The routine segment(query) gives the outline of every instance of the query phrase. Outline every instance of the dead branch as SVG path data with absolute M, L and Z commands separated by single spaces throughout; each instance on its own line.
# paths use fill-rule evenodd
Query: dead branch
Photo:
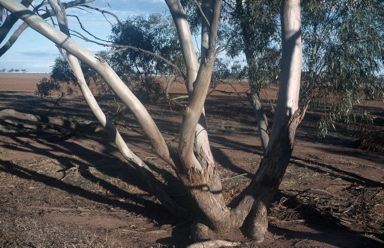
M 109 41 L 99 38 L 87 30 L 83 25 L 79 17 L 75 15 L 68 15 L 66 16 L 74 17 L 76 19 L 82 30 L 95 39 L 98 40 L 105 42 L 107 42 Z M 78 35 L 81 34 L 75 31 L 71 31 L 77 33 Z M 83 35 L 80 36 L 84 37 Z
M 239 246 L 243 243 L 237 242 L 232 242 L 224 240 L 209 240 L 211 241 L 206 241 L 193 244 L 188 246 L 187 248 L 201 248 L 218 247 L 232 247 Z
M 122 23 L 120 19 L 113 13 L 108 11 L 102 10 L 98 8 L 87 5 L 81 5 L 84 7 L 92 9 L 101 13 L 110 24 L 112 25 L 106 17 L 105 14 L 108 14 L 114 17 L 119 24 L 122 25 Z
M 184 78 L 186 77 L 185 75 L 179 67 L 167 59 L 160 55 L 150 51 L 140 48 L 132 46 L 126 45 L 120 45 L 103 43 L 88 39 L 88 38 L 78 32 L 71 30 L 72 35 L 79 38 L 84 40 L 84 41 L 93 43 L 101 46 L 113 48 L 115 49 L 104 54 L 110 54 L 115 53 L 126 50 L 132 50 L 144 53 L 155 57 L 161 60 L 173 68 Z M 104 42 L 109 42 L 95 37 L 94 38 Z

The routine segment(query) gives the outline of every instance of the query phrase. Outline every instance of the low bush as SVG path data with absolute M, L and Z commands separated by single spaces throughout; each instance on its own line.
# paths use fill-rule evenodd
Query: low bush
M 55 91 L 59 91 L 61 88 L 60 84 L 51 78 L 43 78 L 37 85 L 37 90 L 35 93 L 40 96 L 43 97 L 53 95 L 51 94 Z

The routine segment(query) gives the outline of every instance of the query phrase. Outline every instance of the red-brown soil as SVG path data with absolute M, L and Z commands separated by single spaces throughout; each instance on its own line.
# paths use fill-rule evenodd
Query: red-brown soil
M 74 132 L 44 128 L 32 129 L 24 123 L 15 125 L 0 119 L 0 247 L 184 247 L 190 244 L 189 223 L 180 221 L 167 212 L 149 192 L 137 173 L 124 163 L 116 148 L 100 128 L 95 128 Z M 294 152 L 276 199 L 270 210 L 270 222 L 269 231 L 263 244 L 256 244 L 239 233 L 229 233 L 226 239 L 242 242 L 241 247 L 384 247 L 384 154 L 360 149 L 358 141 L 360 132 L 377 130 L 377 140 L 384 129 L 384 107 L 381 101 L 362 102 L 359 108 L 366 108 L 376 118 L 373 125 L 338 125 L 338 132 L 333 132 L 325 138 L 318 138 L 317 133 L 318 112 L 310 109 L 298 130 Z M 230 199 L 242 189 L 256 170 L 262 155 L 256 129 L 253 111 L 244 94 L 248 89 L 246 83 L 220 84 L 207 98 L 206 110 L 213 153 L 220 168 L 226 197 Z M 38 113 L 84 124 L 95 123 L 95 119 L 81 97 L 65 97 L 57 101 L 59 95 L 43 98 L 35 96 L 36 85 L 45 74 L 0 74 L 0 110 L 8 108 L 27 113 Z M 173 181 L 173 176 L 164 170 L 166 164 L 154 154 L 130 113 L 126 111 L 123 115 L 116 116 L 113 120 L 131 148 L 152 167 L 158 172 L 157 176 L 167 182 Z M 147 106 L 170 145 L 176 141 L 183 105 L 163 101 L 155 105 Z M 114 116 L 116 108 L 113 98 L 99 97 L 102 107 L 110 116 Z M 275 99 L 277 89 L 265 89 L 263 95 L 266 106 Z M 173 97 L 184 93 L 183 84 L 175 84 L 171 91 Z M 183 197 L 176 186 L 170 189 L 172 197 L 179 200 Z

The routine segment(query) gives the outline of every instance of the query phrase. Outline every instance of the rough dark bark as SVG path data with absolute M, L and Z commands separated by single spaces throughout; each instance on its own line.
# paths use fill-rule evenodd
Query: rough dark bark
M 264 106 L 263 108 L 259 94 L 259 93 L 255 92 L 251 92 L 249 96 L 250 99 L 249 99 L 252 105 L 255 112 L 257 123 L 259 134 L 263 149 L 265 151 L 268 145 L 269 141 L 269 134 L 270 132 L 268 124 L 268 120 L 265 111 Z

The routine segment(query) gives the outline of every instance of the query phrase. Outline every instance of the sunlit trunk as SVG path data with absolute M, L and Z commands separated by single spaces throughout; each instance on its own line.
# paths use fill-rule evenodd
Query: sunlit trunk
M 250 235 L 257 241 L 262 241 L 267 230 L 267 209 L 273 200 L 279 186 L 289 163 L 293 148 L 296 129 L 301 120 L 301 115 L 298 107 L 300 83 L 301 79 L 302 57 L 300 10 L 300 0 L 282 0 L 281 14 L 282 32 L 282 56 L 280 82 L 279 95 L 270 138 L 265 155 L 255 176 L 249 189 L 255 200 L 252 210 L 247 219 L 247 224 L 250 229 Z

